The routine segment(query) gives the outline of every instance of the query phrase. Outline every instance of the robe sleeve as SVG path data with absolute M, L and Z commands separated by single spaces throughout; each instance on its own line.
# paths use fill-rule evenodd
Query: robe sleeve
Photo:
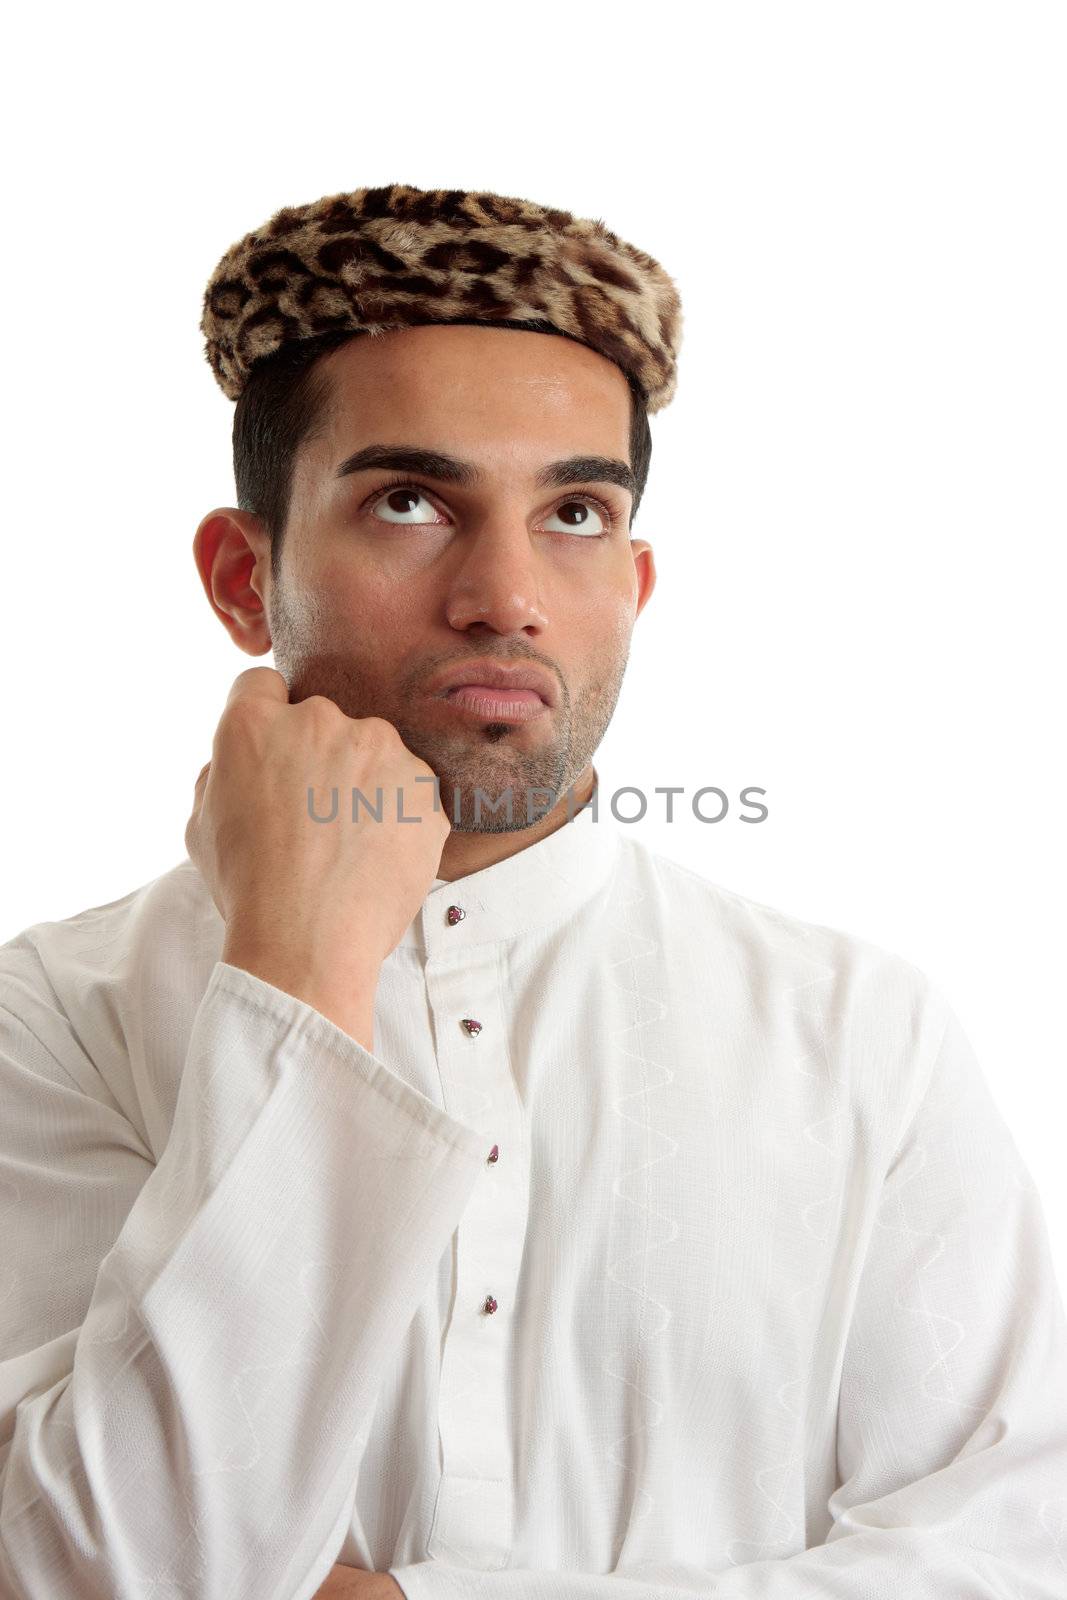
M 484 1143 L 312 1007 L 237 967 L 217 961 L 194 1018 L 169 1137 L 158 1163 L 88 1058 L 43 975 L 22 1007 L 23 982 L 0 982 L 0 1580 L 4 1600 L 308 1600 L 336 1559 L 383 1371 L 436 1270 L 485 1163 Z
M 1064 1600 L 1067 1595 L 1067 1323 L 1039 1195 L 953 1011 L 942 1001 L 947 1020 L 924 1088 L 884 1174 L 849 1326 L 840 1381 L 837 1436 L 837 1485 L 826 1507 L 833 1520 L 823 1542 L 787 1558 L 719 1568 L 700 1570 L 673 1562 L 645 1563 L 605 1574 L 513 1569 L 474 1572 L 428 1561 L 389 1569 L 409 1600 L 689 1600 L 953 1600 Z

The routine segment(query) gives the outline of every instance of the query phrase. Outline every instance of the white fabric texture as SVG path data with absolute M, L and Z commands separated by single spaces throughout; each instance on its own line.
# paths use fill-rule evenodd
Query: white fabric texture
M 19 1600 L 310 1600 L 335 1561 L 393 1574 L 408 1600 L 816 1600 L 1063 1600 L 1067 1593 L 1067 1328 L 1040 1199 L 955 1015 L 931 980 L 906 960 L 849 933 L 798 920 L 719 886 L 646 847 L 600 804 L 502 862 L 431 891 L 380 975 L 373 1054 L 304 1002 L 219 959 L 225 927 L 189 859 L 118 901 L 24 931 L 0 948 L 0 1589 Z

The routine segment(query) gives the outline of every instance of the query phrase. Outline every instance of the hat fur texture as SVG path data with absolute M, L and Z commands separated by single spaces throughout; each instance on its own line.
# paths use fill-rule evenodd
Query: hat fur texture
M 238 400 L 254 362 L 288 343 L 345 328 L 375 334 L 418 324 L 454 321 L 540 320 L 592 347 L 638 380 L 652 414 L 674 397 L 682 317 L 677 287 L 658 262 L 596 221 L 527 200 L 483 191 L 427 190 L 396 184 L 328 196 L 302 206 L 280 208 L 269 221 L 231 246 L 217 265 L 205 290 L 201 324 L 207 359 L 222 390 L 231 400 Z

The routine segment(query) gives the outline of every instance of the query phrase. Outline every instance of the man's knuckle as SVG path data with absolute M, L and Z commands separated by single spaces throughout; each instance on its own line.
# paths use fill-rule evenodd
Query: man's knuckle
M 399 740 L 399 735 L 394 725 L 386 719 L 378 716 L 371 716 L 360 720 L 360 727 L 367 737 L 371 738 L 380 746 L 389 746 Z
M 313 694 L 298 703 L 298 708 L 313 724 L 326 728 L 333 727 L 342 714 L 334 701 L 325 695 Z

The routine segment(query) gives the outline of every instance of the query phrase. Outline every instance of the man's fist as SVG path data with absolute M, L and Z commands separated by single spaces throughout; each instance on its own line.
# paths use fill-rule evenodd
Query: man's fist
M 436 799 L 435 773 L 405 746 L 393 725 L 381 718 L 350 719 L 332 700 L 316 695 L 291 705 L 284 678 L 271 668 L 245 669 L 235 680 L 215 733 L 212 756 L 198 777 L 184 842 L 228 928 L 249 945 L 273 950 L 281 940 L 320 972 L 376 969 L 395 948 L 420 907 L 437 872 L 451 824 Z M 367 797 L 353 821 L 352 789 Z M 314 820 L 331 816 L 335 788 L 338 814 L 330 821 Z M 380 821 L 367 809 L 380 806 Z

